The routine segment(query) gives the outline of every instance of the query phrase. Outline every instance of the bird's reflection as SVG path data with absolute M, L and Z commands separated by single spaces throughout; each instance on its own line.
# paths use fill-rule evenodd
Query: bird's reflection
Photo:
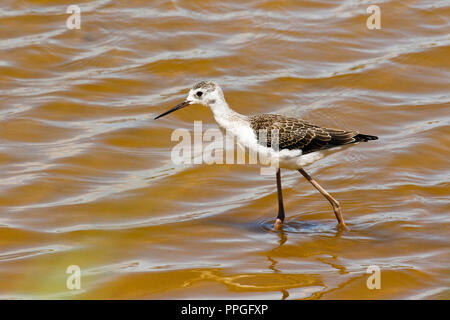
M 276 230 L 271 229 L 270 232 L 275 233 L 278 237 L 277 244 L 274 248 L 267 252 L 267 258 L 270 262 L 270 265 L 267 267 L 274 273 L 281 273 L 283 272 L 276 267 L 279 261 L 275 259 L 276 253 L 287 241 L 289 232 L 284 229 L 286 225 L 281 229 L 276 231 Z M 335 263 L 331 263 L 326 261 L 322 257 L 317 259 L 323 263 L 328 264 L 339 271 L 339 273 L 343 274 L 347 273 L 344 266 Z M 337 226 L 336 231 L 332 237 L 333 238 L 337 239 L 341 238 L 343 233 L 349 231 L 341 227 Z M 285 289 L 280 290 L 281 295 L 281 300 L 286 300 L 289 296 L 289 292 Z M 337 260 L 339 258 L 335 255 L 332 255 L 333 260 Z M 297 234 L 300 232 L 292 232 Z
M 280 270 L 277 269 L 276 266 L 279 262 L 269 254 L 273 253 L 281 247 L 288 240 L 286 232 L 282 229 L 277 231 L 273 230 L 273 232 L 276 232 L 279 238 L 278 242 L 278 246 L 277 246 L 268 252 L 267 256 L 268 260 L 272 263 L 267 267 L 275 273 L 280 273 Z M 280 291 L 282 295 L 281 300 L 286 300 L 289 296 L 289 292 L 285 289 L 283 289 Z

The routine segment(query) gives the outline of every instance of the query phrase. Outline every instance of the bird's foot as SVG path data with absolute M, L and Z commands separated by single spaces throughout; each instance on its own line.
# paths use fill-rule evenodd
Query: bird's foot
M 276 219 L 276 220 L 274 224 L 274 230 L 278 231 L 282 229 L 283 225 L 283 221 L 280 219 Z

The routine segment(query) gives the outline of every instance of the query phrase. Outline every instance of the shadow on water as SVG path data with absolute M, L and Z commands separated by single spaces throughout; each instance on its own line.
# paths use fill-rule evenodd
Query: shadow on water
M 260 233 L 283 234 L 287 237 L 288 234 L 302 235 L 336 237 L 340 237 L 345 233 L 351 232 L 351 226 L 350 231 L 346 231 L 337 225 L 335 220 L 310 220 L 306 221 L 289 219 L 285 220 L 282 229 L 278 231 L 273 229 L 275 219 L 271 218 L 263 218 L 242 222 L 237 221 L 230 219 L 225 219 L 217 217 L 213 219 L 213 223 L 233 228 L 234 229 L 244 229 L 251 232 Z
M 286 234 L 306 234 L 317 235 L 338 236 L 342 235 L 343 230 L 337 226 L 335 222 L 321 221 L 315 221 L 311 220 L 307 221 L 289 220 L 285 221 L 281 230 L 277 231 L 273 229 L 274 219 L 260 219 L 255 222 L 255 229 L 266 232 L 278 232 Z
M 282 233 L 287 235 L 290 234 L 299 234 L 319 236 L 341 236 L 344 231 L 338 227 L 335 221 L 318 221 L 310 220 L 306 221 L 290 220 L 286 220 L 283 225 L 282 230 L 278 231 L 274 230 L 273 227 L 275 219 L 264 218 L 245 222 L 238 222 L 229 220 L 217 219 L 214 220 L 216 224 L 225 225 L 234 228 L 243 229 L 258 233 Z

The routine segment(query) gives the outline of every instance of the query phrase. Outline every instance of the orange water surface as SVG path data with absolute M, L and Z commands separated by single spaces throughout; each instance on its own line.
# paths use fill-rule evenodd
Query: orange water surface
M 450 272 L 450 191 L 450 2 L 446 0 L 361 1 L 349 0 L 253 0 L 249 1 L 177 0 L 110 0 L 76 1 L 81 10 L 81 30 L 66 28 L 67 8 L 73 0 L 1 0 L 0 13 L 0 299 L 418 299 L 450 299 Z M 153 118 L 183 100 L 193 83 L 209 79 L 220 84 L 231 107 L 243 114 L 275 112 L 304 118 L 324 126 L 352 129 L 379 136 L 380 140 L 347 147 L 306 168 L 341 204 L 350 232 L 339 231 L 329 203 L 297 172 L 282 170 L 284 198 L 287 217 L 285 229 L 279 233 L 269 230 L 278 210 L 275 176 L 261 175 L 258 167 L 249 165 L 174 164 L 171 159 L 173 129 L 184 128 L 192 132 L 194 121 L 203 121 L 203 129 L 217 127 L 209 109 L 195 105 L 154 122 Z M 367 29 L 368 5 L 377 3 L 381 10 L 381 29 Z M 73 264 L 81 269 L 81 288 L 73 290 L 67 287 L 67 268 Z M 367 289 L 367 268 L 373 264 L 381 270 L 381 289 Z

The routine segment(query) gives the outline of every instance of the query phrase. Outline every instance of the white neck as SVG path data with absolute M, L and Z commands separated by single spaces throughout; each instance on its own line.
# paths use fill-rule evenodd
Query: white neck
M 238 116 L 239 117 L 243 117 L 243 115 L 241 115 L 230 108 L 227 103 L 223 97 L 221 97 L 208 104 L 208 105 L 212 111 L 216 120 L 219 118 L 223 118 L 234 117 Z

